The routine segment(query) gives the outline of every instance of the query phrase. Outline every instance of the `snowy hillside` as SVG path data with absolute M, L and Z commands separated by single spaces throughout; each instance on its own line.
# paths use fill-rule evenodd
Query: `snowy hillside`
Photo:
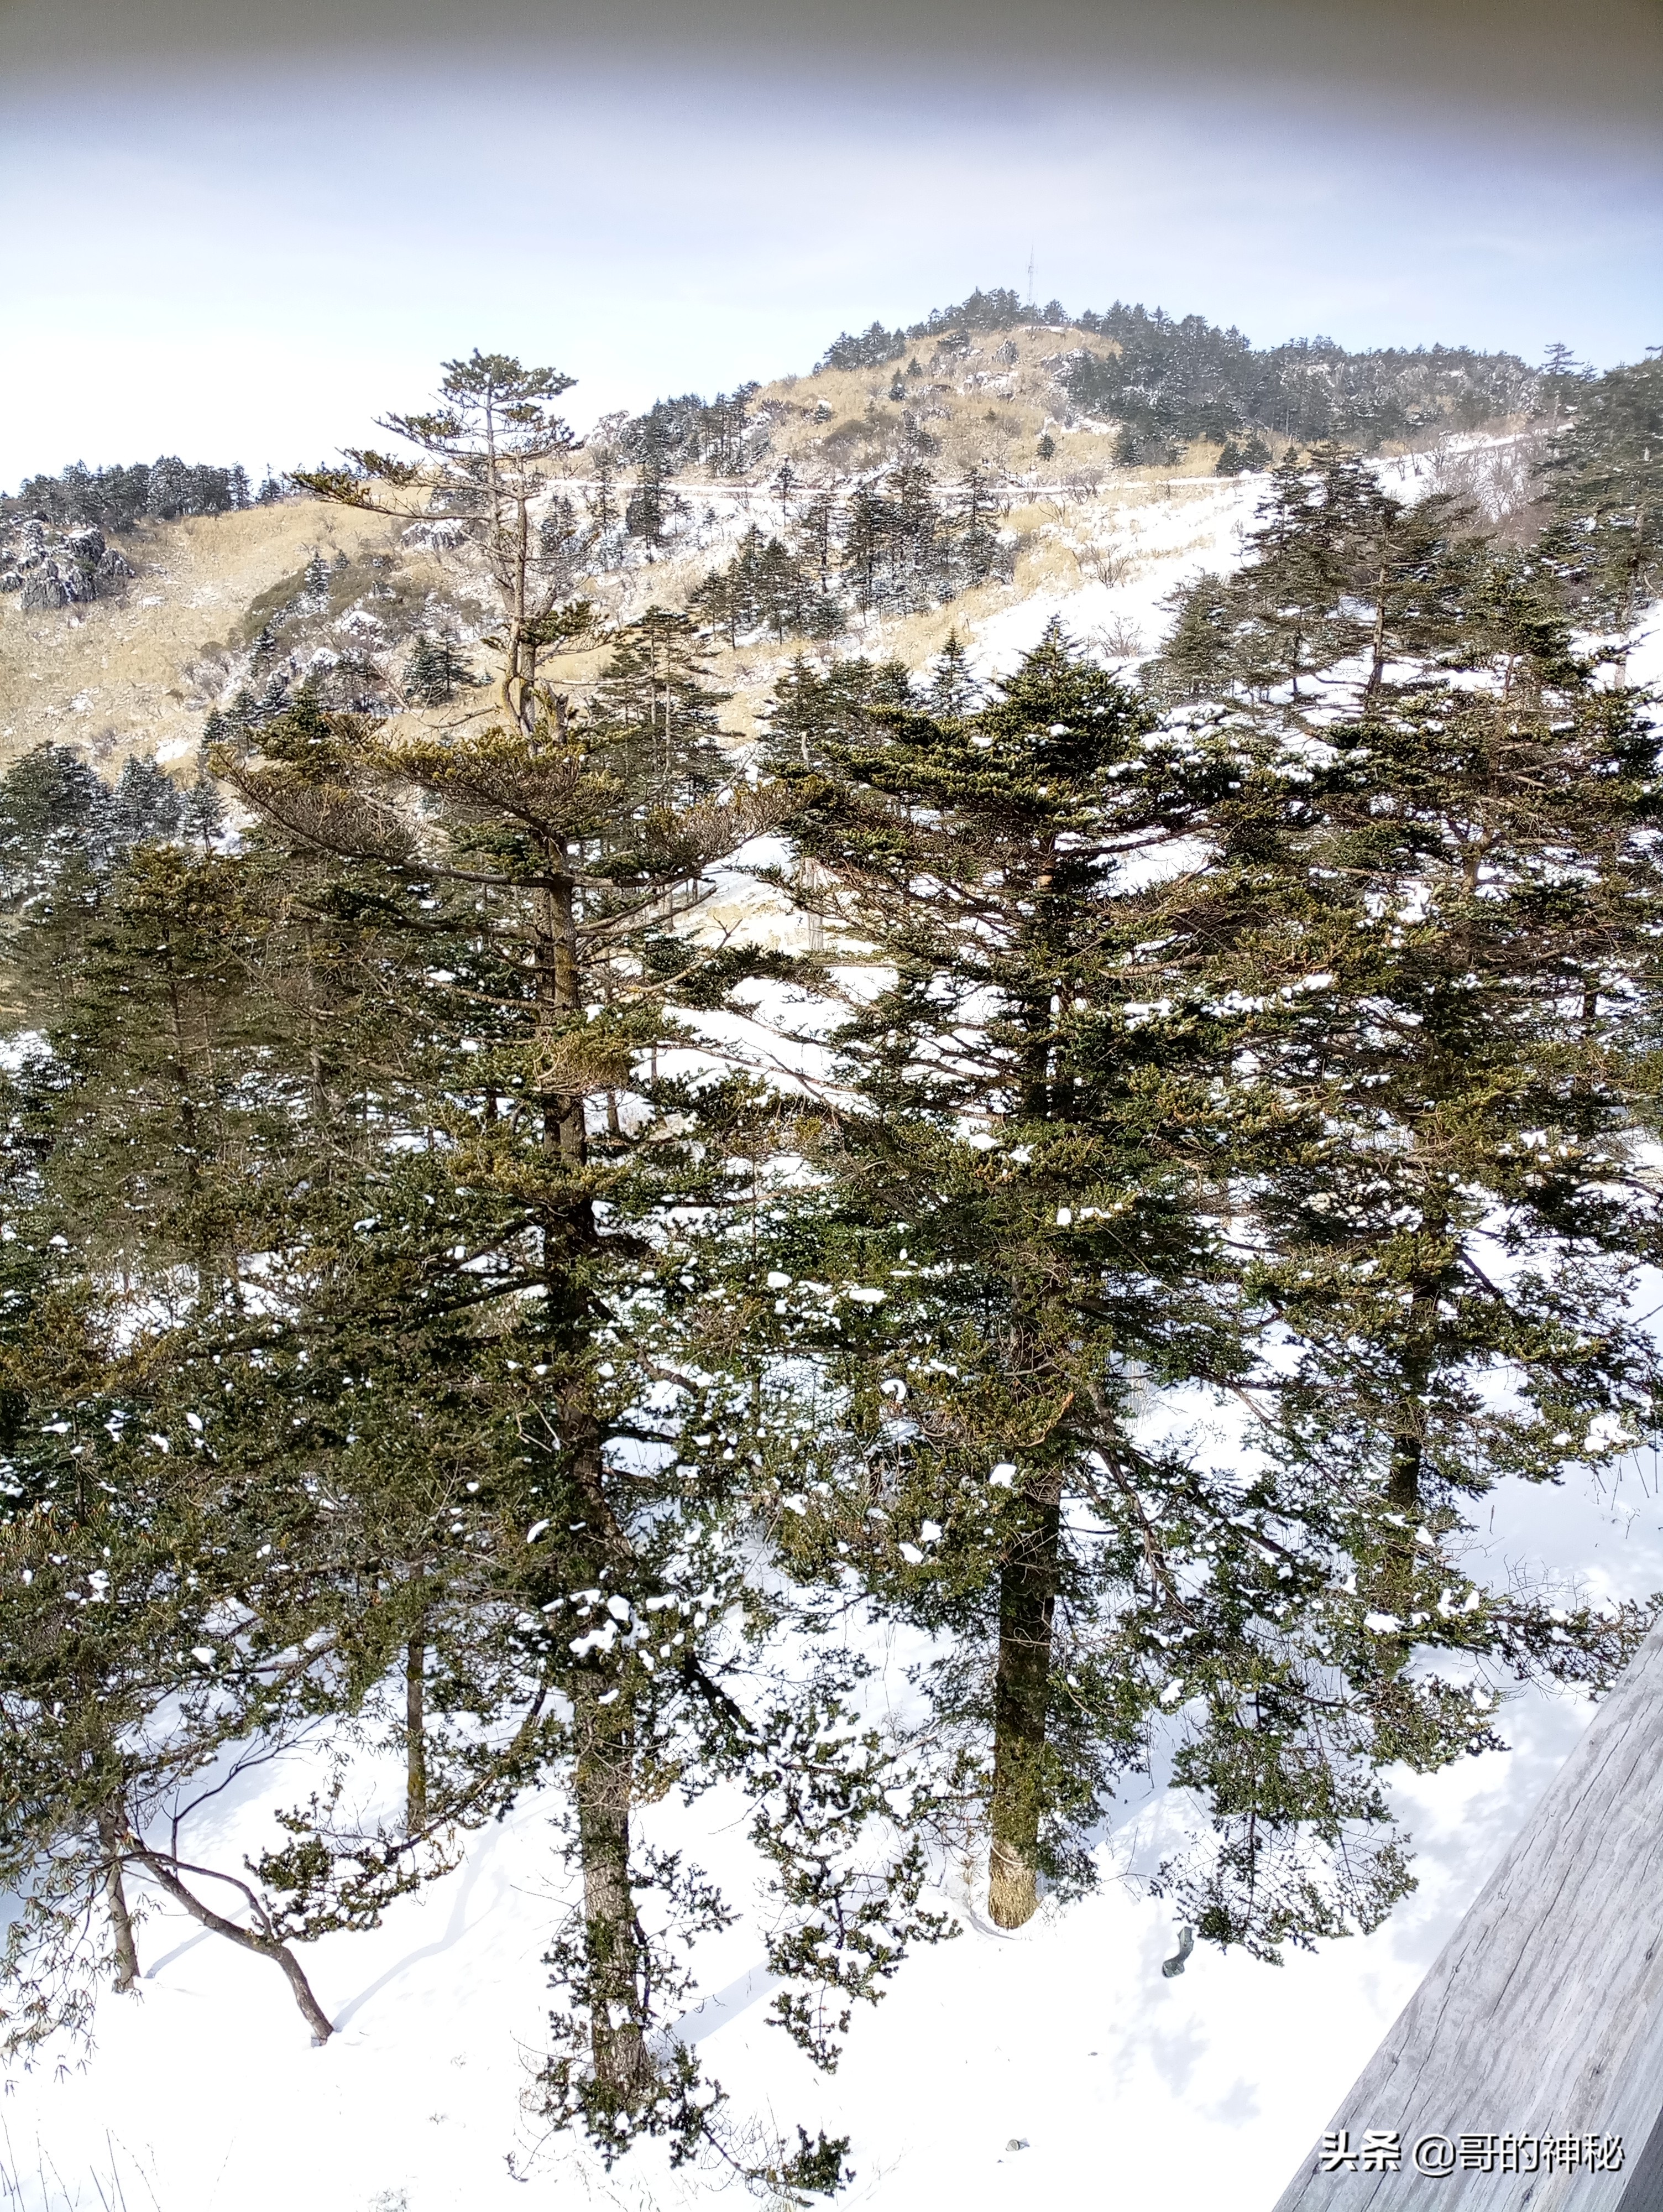
M 922 467 L 944 525 L 962 523 L 966 497 L 986 501 L 990 560 L 897 608 L 862 606 L 834 639 L 712 638 L 713 674 L 733 695 L 726 723 L 747 735 L 776 679 L 797 653 L 925 663 L 953 630 L 980 641 L 988 666 L 1021 648 L 1053 611 L 1109 659 L 1134 659 L 1159 641 L 1163 596 L 1197 568 L 1229 566 L 1264 478 L 1214 473 L 1226 450 L 1212 434 L 1161 438 L 1128 463 L 1119 428 L 1077 400 L 1072 382 L 1081 364 L 1114 362 L 1115 343 L 1094 329 L 1045 326 L 915 338 L 895 361 L 781 378 L 730 404 L 743 433 L 726 459 L 666 451 L 663 535 L 649 541 L 623 526 L 646 418 L 606 417 L 554 469 L 544 523 L 575 531 L 572 579 L 605 621 L 632 621 L 652 604 L 677 608 L 754 533 L 801 548 L 821 497 L 843 510 L 857 491 L 882 492 L 900 465 Z M 122 588 L 59 608 L 21 589 L 0 592 L 0 763 L 45 741 L 76 744 L 112 771 L 131 752 L 177 763 L 195 750 L 206 714 L 286 672 L 291 681 L 359 661 L 397 665 L 416 630 L 428 627 L 469 647 L 495 619 L 475 563 L 445 557 L 446 535 L 307 499 L 137 525 L 112 553 L 134 573 Z M 1504 456 L 1534 453 L 1537 434 L 1500 412 L 1524 397 L 1505 378 L 1478 412 L 1491 421 L 1483 434 L 1459 428 L 1461 374 L 1395 401 L 1387 477 L 1459 483 L 1494 508 L 1523 498 Z M 599 659 L 575 653 L 554 664 L 580 697 Z M 330 574 L 320 599 L 302 580 L 314 562 Z M 279 660 L 262 657 L 262 631 L 281 631 Z M 1406 356 L 1411 385 L 1430 374 L 1427 360 Z M 1471 455 L 1503 457 L 1477 482 Z

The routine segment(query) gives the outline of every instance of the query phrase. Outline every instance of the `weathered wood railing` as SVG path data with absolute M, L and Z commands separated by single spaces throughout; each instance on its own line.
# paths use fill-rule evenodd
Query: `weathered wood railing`
M 1663 2212 L 1663 1624 L 1659 1624 L 1607 1700 L 1279 2201 L 1278 2212 Z

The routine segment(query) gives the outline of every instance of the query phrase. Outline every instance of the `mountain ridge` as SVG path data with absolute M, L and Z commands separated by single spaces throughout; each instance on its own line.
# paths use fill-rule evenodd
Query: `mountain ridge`
M 970 631 L 1036 593 L 1130 582 L 1133 545 L 1153 506 L 1217 507 L 1205 486 L 1266 466 L 1272 451 L 1241 397 L 1220 398 L 1219 365 L 1266 388 L 1265 363 L 1296 355 L 1320 369 L 1389 360 L 1427 403 L 1363 423 L 1381 459 L 1416 453 L 1435 476 L 1481 418 L 1494 446 L 1522 441 L 1551 380 L 1510 356 L 1454 349 L 1350 356 L 1323 339 L 1257 351 L 1235 331 L 1121 306 L 1071 320 L 998 290 L 977 293 L 902 330 L 835 339 L 812 371 L 603 417 L 554 474 L 544 526 L 568 538 L 573 581 L 606 621 L 630 620 L 654 603 L 695 608 L 743 737 L 766 689 L 797 650 L 822 658 L 873 651 L 920 664 L 956 629 Z M 337 703 L 398 709 L 398 659 L 428 634 L 463 653 L 489 621 L 463 560 L 394 523 L 264 487 L 256 500 L 240 471 L 169 463 L 33 479 L 0 512 L 0 759 L 46 742 L 70 744 L 112 774 L 135 751 L 173 766 L 195 753 L 207 719 L 270 683 L 270 636 L 282 631 L 288 683 L 329 674 Z M 821 599 L 834 540 L 859 507 L 893 539 L 887 599 L 861 595 L 790 632 L 764 572 L 794 561 L 801 580 L 819 501 Z M 307 612 L 271 600 L 316 560 L 331 569 L 329 606 Z M 64 547 L 90 528 L 108 545 L 107 575 L 76 585 Z M 1120 623 L 1099 606 L 1092 618 L 1127 655 L 1155 643 L 1148 605 Z M 580 652 L 561 663 L 561 678 L 581 688 L 598 663 Z M 920 568 L 908 547 L 924 509 L 935 550 Z M 24 554 L 32 514 L 58 536 Z M 1214 561 L 1227 553 L 1209 524 L 1197 540 Z M 153 475 L 167 497 L 143 505 Z

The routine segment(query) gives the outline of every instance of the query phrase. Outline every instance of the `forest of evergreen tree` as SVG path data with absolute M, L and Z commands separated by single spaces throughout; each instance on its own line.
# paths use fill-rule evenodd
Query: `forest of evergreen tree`
M 127 532 L 143 521 L 215 514 L 248 506 L 252 499 L 269 501 L 281 495 L 280 482 L 269 475 L 258 493 L 251 494 L 247 471 L 240 465 L 187 464 L 177 456 L 162 456 L 152 464 L 140 463 L 90 470 L 82 463 L 73 464 L 52 477 L 43 474 L 24 480 L 16 494 L 0 498 L 0 515 L 33 516 L 65 528 L 94 526 L 107 532 Z
M 822 2067 L 913 1949 L 953 1932 L 930 1887 L 948 1856 L 978 1853 L 992 1919 L 1009 1929 L 1090 1888 L 1114 1791 L 1162 1760 L 1206 1818 L 1156 1881 L 1199 1940 L 1266 1957 L 1376 1926 L 1413 1884 L 1384 1779 L 1496 1747 L 1504 1694 L 1524 1680 L 1608 1686 L 1653 1620 L 1655 1604 L 1592 1605 L 1566 1576 L 1496 1586 L 1469 1540 L 1491 1493 L 1617 1462 L 1663 1426 L 1663 1364 L 1632 1292 L 1663 1255 L 1658 1187 L 1663 738 L 1628 655 L 1663 580 L 1663 362 L 1579 380 L 1549 452 L 1535 539 L 1502 544 L 1458 497 L 1395 498 L 1354 447 L 1301 442 L 1271 474 L 1239 568 L 1193 582 L 1137 680 L 1108 672 L 1055 622 L 1005 676 L 984 681 L 956 638 L 923 670 L 818 651 L 781 677 L 755 747 L 725 736 L 709 635 L 835 636 L 842 599 L 905 609 L 997 557 L 978 492 L 944 519 L 920 466 L 870 493 L 882 515 L 750 537 L 685 609 L 655 608 L 606 637 L 604 672 L 578 696 L 560 657 L 598 638 L 550 495 L 565 377 L 481 354 L 449 364 L 437 404 L 389 421 L 417 459 L 361 453 L 302 480 L 314 496 L 449 522 L 498 595 L 489 680 L 424 632 L 398 680 L 422 725 L 297 682 L 215 721 L 189 787 L 138 761 L 109 787 L 67 746 L 30 752 L 0 782 L 0 894 L 12 1039 L 0 1076 L 0 1876 L 19 1901 L 0 1966 L 5 2047 L 27 2057 L 143 1977 L 147 1913 L 161 1901 L 282 1972 L 314 2038 L 332 2033 L 303 1961 L 309 1939 L 373 1924 L 530 1792 L 557 1809 L 574 1901 L 549 1934 L 542 2110 L 616 2157 L 646 2134 L 798 2202 L 841 2185 L 845 2142 L 768 2138 L 671 2038 L 697 1941 L 734 1908 L 655 1825 L 660 1800 L 731 1791 L 771 1888 L 774 2019 Z M 295 1745 L 315 1781 L 253 1863 L 203 1863 L 187 1808 Z M 796 908 L 795 951 L 767 950 L 707 919 L 743 872 Z M 867 1703 L 874 1635 L 903 1625 L 927 1653 L 904 1728 Z M 1174 1405 L 1232 1409 L 1238 1444 L 1192 1421 L 1144 1418 Z M 349 1776 L 397 1775 L 385 1811 Z
M 862 334 L 841 333 L 822 358 L 820 368 L 877 368 L 903 358 L 921 340 L 948 349 L 968 346 L 974 334 L 1037 325 L 1059 332 L 1077 329 L 1114 340 L 1115 353 L 1080 350 L 1064 373 L 1068 395 L 1080 408 L 1122 423 L 1125 461 L 1166 463 L 1177 442 L 1257 434 L 1302 446 L 1336 436 L 1365 452 L 1441 421 L 1457 429 L 1530 410 L 1539 400 L 1541 378 L 1516 356 L 1450 346 L 1350 351 L 1321 336 L 1258 349 L 1238 330 L 1116 301 L 1108 309 L 1071 314 L 1054 299 L 1041 310 L 1023 304 L 1009 288 L 980 290 L 907 327 L 888 330 L 877 321 Z

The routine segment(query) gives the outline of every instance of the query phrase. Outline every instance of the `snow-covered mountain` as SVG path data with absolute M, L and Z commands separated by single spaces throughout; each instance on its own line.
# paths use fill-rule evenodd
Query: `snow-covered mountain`
M 1219 436 L 1170 445 L 1158 461 L 1124 464 L 1120 428 L 1076 403 L 1069 379 L 1080 361 L 1113 356 L 1111 342 L 1089 331 L 1041 328 L 977 332 L 911 348 L 911 360 L 783 378 L 745 395 L 746 435 L 729 461 L 667 451 L 663 535 L 648 543 L 622 528 L 641 426 L 610 417 L 555 471 L 546 503 L 600 546 L 574 566 L 573 580 L 605 622 L 630 620 L 654 604 L 677 608 L 749 536 L 800 542 L 818 496 L 846 507 L 860 489 L 878 489 L 905 463 L 927 472 L 944 522 L 962 522 L 967 499 L 985 500 L 996 550 L 989 574 L 957 577 L 949 594 L 917 593 L 910 611 L 853 609 L 841 634 L 812 645 L 753 633 L 712 641 L 713 675 L 734 695 L 725 720 L 742 737 L 794 653 L 895 658 L 920 668 L 956 629 L 991 670 L 1033 641 L 1052 612 L 1108 659 L 1133 660 L 1159 641 L 1165 595 L 1198 568 L 1229 567 L 1264 479 L 1216 473 L 1226 449 Z M 468 641 L 491 626 L 490 596 L 437 532 L 303 498 L 140 524 L 106 550 L 110 573 L 96 592 L 62 599 L 2 560 L 17 589 L 0 590 L 0 763 L 44 741 L 73 743 L 112 771 L 133 751 L 171 763 L 195 754 L 206 714 L 246 691 L 358 659 L 396 667 L 418 630 Z M 1382 460 L 1389 477 L 1472 490 L 1496 511 L 1525 504 L 1536 432 L 1504 420 L 1473 434 L 1438 416 Z M 558 662 L 560 680 L 580 691 L 600 657 L 574 654 Z M 19 514 L 0 536 L 5 538 L 64 538 Z

